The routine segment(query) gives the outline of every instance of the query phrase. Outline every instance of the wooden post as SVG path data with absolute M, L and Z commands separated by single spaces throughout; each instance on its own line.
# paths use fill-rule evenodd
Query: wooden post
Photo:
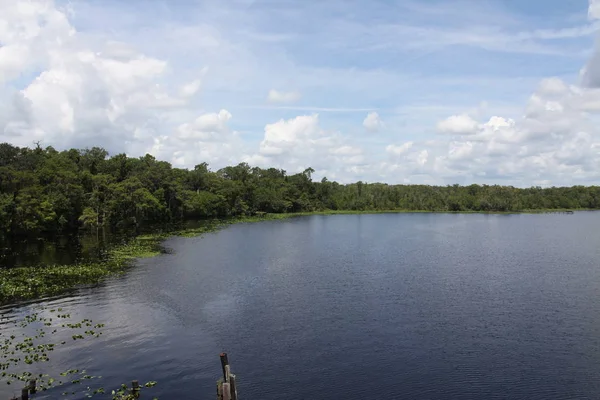
M 36 379 L 31 379 L 29 382 L 29 390 L 30 394 L 35 394 L 36 392 Z
M 29 400 L 29 389 L 30 388 L 26 387 L 22 389 L 21 398 L 21 400 Z
M 220 378 L 217 382 L 217 400 L 223 400 L 223 393 L 222 384 L 223 382 Z
M 231 394 L 230 387 L 229 383 L 225 382 L 222 384 L 223 394 L 223 400 L 232 400 L 231 398 Z
M 230 382 L 231 370 L 230 365 L 226 365 L 225 368 L 225 382 L 229 383 Z
M 227 381 L 226 368 L 227 365 L 229 364 L 228 359 L 227 353 L 224 352 L 220 354 L 221 365 L 222 365 L 223 378 L 225 382 Z
M 229 380 L 231 395 L 231 400 L 236 400 L 238 399 L 237 394 L 236 380 L 236 376 L 234 374 L 230 374 L 229 376 Z
M 217 400 L 238 400 L 237 391 L 236 378 L 234 374 L 231 373 L 231 368 L 229 364 L 228 358 L 226 353 L 221 353 L 220 355 L 223 377 L 217 381 Z
M 132 393 L 135 398 L 138 398 L 140 394 L 140 388 L 138 380 L 133 380 L 132 383 Z

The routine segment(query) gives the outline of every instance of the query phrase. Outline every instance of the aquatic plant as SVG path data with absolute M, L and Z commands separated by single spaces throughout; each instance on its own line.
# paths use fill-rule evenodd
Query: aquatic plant
M 23 300 L 38 298 L 60 294 L 80 285 L 90 285 L 97 284 L 108 276 L 123 273 L 131 264 L 131 259 L 154 256 L 161 253 L 158 238 L 134 238 L 128 242 L 114 247 L 107 252 L 105 259 L 97 262 L 68 265 L 54 265 L 30 267 L 6 268 L 0 268 L 0 304 L 5 304 Z
M 106 253 L 105 257 L 99 261 L 69 265 L 52 265 L 28 267 L 6 268 L 0 268 L 0 304 L 8 304 L 23 300 L 27 300 L 62 294 L 81 285 L 96 285 L 109 276 L 123 274 L 128 268 L 132 266 L 135 259 L 152 257 L 167 251 L 161 246 L 161 242 L 169 237 L 175 236 L 192 237 L 215 231 L 233 223 L 262 221 L 270 219 L 278 219 L 290 217 L 292 214 L 278 215 L 253 216 L 249 217 L 210 221 L 198 228 L 187 229 L 142 235 L 132 238 L 126 242 L 111 247 Z
M 102 377 L 89 374 L 86 370 L 74 368 L 60 372 L 54 371 L 50 373 L 35 373 L 45 369 L 37 364 L 49 362 L 51 354 L 62 347 L 68 347 L 72 342 L 94 338 L 98 338 L 103 334 L 104 323 L 94 323 L 91 319 L 73 320 L 70 314 L 60 308 L 52 309 L 37 307 L 35 311 L 21 318 L 0 318 L 0 325 L 2 329 L 0 333 L 0 382 L 13 387 L 19 392 L 25 387 L 30 389 L 31 393 L 43 392 L 51 389 L 62 390 L 62 395 L 66 397 L 84 395 L 88 397 L 107 393 L 103 387 L 92 388 L 88 382 Z M 155 386 L 157 382 L 149 382 L 134 392 L 125 385 L 112 392 L 113 399 L 128 399 L 132 395 L 138 395 L 143 388 L 150 388 Z M 60 339 L 52 342 L 51 337 L 57 337 Z

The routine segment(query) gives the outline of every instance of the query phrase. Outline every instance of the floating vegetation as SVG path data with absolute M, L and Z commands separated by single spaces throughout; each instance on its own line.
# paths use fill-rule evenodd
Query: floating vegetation
M 135 400 L 140 397 L 140 393 L 142 389 L 139 385 L 134 388 L 133 384 L 131 388 L 124 384 L 122 384 L 120 388 L 112 391 L 112 400 Z M 156 381 L 151 381 L 144 384 L 143 387 L 147 388 L 151 388 L 156 385 Z M 157 400 L 157 398 L 152 399 Z
M 288 217 L 292 214 L 276 215 L 268 214 L 264 215 L 224 220 L 214 220 L 199 228 L 188 229 L 138 236 L 123 244 L 114 246 L 107 252 L 106 256 L 102 261 L 69 265 L 56 265 L 29 267 L 8 268 L 0 268 L 0 304 L 8 304 L 23 300 L 27 300 L 62 294 L 79 286 L 97 284 L 107 277 L 124 273 L 135 259 L 153 257 L 166 251 L 160 244 L 164 240 L 173 236 L 195 237 L 205 233 L 215 231 L 232 223 L 262 221 L 268 219 L 279 219 Z
M 138 237 L 125 244 L 116 246 L 109 250 L 104 260 L 98 262 L 69 265 L 56 265 L 29 267 L 8 268 L 0 268 L 0 304 L 7 304 L 22 300 L 26 300 L 61 294 L 80 285 L 92 285 L 98 283 L 108 276 L 123 273 L 135 258 L 150 257 L 160 254 L 159 238 L 148 238 Z
M 103 333 L 102 329 L 106 326 L 102 323 L 95 323 L 90 319 L 73 321 L 70 314 L 64 313 L 62 309 L 50 309 L 41 308 L 21 319 L 5 320 L 0 320 L 2 328 L 0 332 L 0 382 L 13 387 L 19 392 L 24 388 L 28 389 L 30 393 L 42 392 L 53 389 L 67 397 L 73 396 L 79 398 L 83 396 L 89 398 L 106 392 L 103 387 L 92 388 L 89 382 L 103 377 L 89 374 L 86 370 L 73 368 L 61 372 L 47 373 L 35 373 L 45 369 L 38 364 L 50 362 L 50 355 L 58 349 L 69 346 L 69 341 L 62 340 L 53 343 L 51 339 L 55 334 L 62 338 L 71 335 L 72 341 L 87 340 L 100 337 Z M 112 391 L 112 398 L 120 400 L 135 398 L 143 388 L 150 388 L 155 386 L 157 382 L 149 382 L 139 388 L 129 390 L 125 384 L 118 389 Z

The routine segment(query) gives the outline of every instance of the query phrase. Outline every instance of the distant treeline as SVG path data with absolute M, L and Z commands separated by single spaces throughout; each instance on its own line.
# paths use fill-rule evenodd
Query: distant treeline
M 600 209 L 600 187 L 536 188 L 521 189 L 505 186 L 472 185 L 462 186 L 393 185 L 361 182 L 343 185 L 323 178 L 319 183 L 311 180 L 312 169 L 308 168 L 301 173 L 289 175 L 283 170 L 274 168 L 264 169 L 242 164 L 211 171 L 205 162 L 190 170 L 174 168 L 167 162 L 157 160 L 150 155 L 134 159 L 121 154 L 110 157 L 104 149 L 97 147 L 81 150 L 56 151 L 53 147 L 19 148 L 3 142 L 0 146 L 0 231 L 4 234 L 20 234 L 73 231 L 83 227 L 105 226 L 122 228 L 139 227 L 145 224 L 168 223 L 190 219 L 238 216 L 265 213 L 283 213 L 325 210 L 416 210 L 443 211 L 514 211 L 548 209 Z

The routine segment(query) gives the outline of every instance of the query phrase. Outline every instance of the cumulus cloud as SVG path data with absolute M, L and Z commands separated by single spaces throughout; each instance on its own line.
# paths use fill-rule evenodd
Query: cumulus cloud
M 318 126 L 318 114 L 310 116 L 300 116 L 287 121 L 281 120 L 275 123 L 266 125 L 264 139 L 260 145 L 260 153 L 265 156 L 280 155 L 291 152 L 303 144 L 306 143 L 326 145 L 329 139 Z
M 349 181 L 361 179 L 395 182 L 444 183 L 477 181 L 481 183 L 508 183 L 518 185 L 591 183 L 600 181 L 600 127 L 597 122 L 600 109 L 600 47 L 596 46 L 581 72 L 579 82 L 567 82 L 554 76 L 540 81 L 517 117 L 510 118 L 491 105 L 480 111 L 453 109 L 432 119 L 433 112 L 427 115 L 427 128 L 413 132 L 409 123 L 404 125 L 387 116 L 385 125 L 377 112 L 370 112 L 363 121 L 363 128 L 373 133 L 384 128 L 397 138 L 381 135 L 360 138 L 360 143 L 353 142 L 351 134 L 358 129 L 342 122 L 343 132 L 328 128 L 341 120 L 317 115 L 302 115 L 278 120 L 283 114 L 242 113 L 231 101 L 238 93 L 250 93 L 248 97 L 264 96 L 265 83 L 285 86 L 287 71 L 275 79 L 265 80 L 254 86 L 248 84 L 262 67 L 258 56 L 250 56 L 257 48 L 232 45 L 217 28 L 174 28 L 169 34 L 176 38 L 184 53 L 171 52 L 171 42 L 156 51 L 148 46 L 145 52 L 127 38 L 75 30 L 70 14 L 50 0 L 0 0 L 0 141 L 29 146 L 35 141 L 61 148 L 97 145 L 106 147 L 109 151 L 140 155 L 147 151 L 178 166 L 190 166 L 205 161 L 216 167 L 246 161 L 254 165 L 279 167 L 295 172 L 311 166 L 317 170 L 316 174 Z M 327 93 L 363 93 L 377 86 L 383 90 L 391 80 L 406 82 L 391 73 L 355 71 L 340 74 L 338 70 L 309 69 L 298 88 L 326 87 Z M 176 58 L 193 50 L 203 58 L 220 61 L 217 75 L 206 76 L 206 70 L 187 70 L 183 63 L 177 64 Z M 300 92 L 271 89 L 267 95 L 267 101 L 277 104 L 292 103 L 300 99 Z M 321 111 L 356 111 L 355 105 L 319 104 Z M 576 32 L 567 30 L 561 32 L 535 31 L 536 37 L 570 37 Z M 589 0 L 589 19 L 600 19 L 600 0 Z M 191 32 L 202 39 L 201 52 L 185 43 Z M 241 51 L 248 62 L 237 68 L 232 67 Z M 212 85 L 213 96 L 196 96 Z M 211 97 L 212 105 L 198 104 L 200 98 Z M 262 137 L 254 142 L 243 138 L 259 135 L 264 125 Z M 236 124 L 244 125 L 244 135 L 236 131 Z M 254 118 L 258 125 L 248 123 L 247 118 Z M 384 97 L 393 97 L 389 87 Z M 291 106 L 271 107 L 289 110 Z M 236 90 L 235 96 L 222 97 Z
M 385 126 L 378 113 L 376 112 L 370 112 L 366 117 L 363 122 L 363 126 L 369 131 L 374 132 L 376 132 L 384 128 Z
M 92 47 L 71 25 L 65 12 L 60 10 L 49 0 L 3 2 L 0 20 L 0 85 L 27 73 L 41 71 L 20 90 L 9 95 L 9 103 L 3 103 L 0 120 L 0 139 L 19 145 L 31 145 L 34 140 L 58 147 L 97 145 L 104 146 L 113 151 L 141 152 L 161 127 L 161 121 L 157 118 L 158 110 L 169 110 L 186 105 L 185 99 L 173 95 L 160 83 L 169 66 L 167 62 L 135 51 L 123 43 L 108 41 Z M 0 86 L 5 98 L 9 86 Z
M 236 164 L 240 162 L 240 156 L 243 151 L 243 143 L 238 133 L 229 127 L 229 122 L 233 115 L 226 110 L 221 110 L 217 113 L 208 113 L 198 116 L 193 122 L 180 124 L 171 134 L 155 136 L 151 147 L 149 151 L 156 156 L 169 161 L 179 167 L 191 167 L 202 162 L 219 165 L 228 164 Z
M 0 133 L 0 140 L 23 146 L 30 146 L 36 141 L 59 148 L 97 146 L 103 146 L 112 153 L 123 152 L 136 156 L 149 152 L 178 166 L 189 167 L 204 160 L 217 167 L 240 162 L 245 149 L 238 133 L 228 126 L 233 115 L 228 111 L 207 112 L 194 116 L 190 100 L 202 88 L 202 78 L 208 73 L 206 68 L 182 81 L 167 76 L 172 72 L 168 61 L 147 55 L 128 44 L 114 40 L 92 40 L 78 32 L 71 24 L 67 13 L 50 0 L 3 1 L 0 16 Z M 18 90 L 6 84 L 21 77 L 23 73 L 28 75 Z M 277 93 L 280 100 L 290 100 L 293 95 Z
M 498 115 L 479 120 L 466 113 L 450 116 L 437 123 L 437 131 L 453 134 L 451 141 L 443 138 L 400 145 L 390 145 L 386 148 L 391 160 L 380 165 L 380 169 L 409 177 L 417 176 L 439 183 L 470 182 L 513 184 L 518 186 L 543 185 L 597 184 L 600 179 L 600 127 L 598 123 L 600 108 L 600 49 L 596 48 L 583 71 L 581 85 L 569 84 L 557 77 L 549 77 L 541 80 L 523 108 L 522 116 L 516 119 L 508 118 Z M 598 2 L 590 2 L 590 16 L 597 19 Z
M 411 149 L 414 143 L 413 144 L 412 140 L 401 145 L 395 145 L 391 144 L 386 147 L 386 151 L 390 154 L 396 155 L 400 155 L 405 153 Z
M 185 140 L 196 139 L 204 141 L 217 141 L 222 140 L 223 134 L 228 132 L 227 122 L 231 119 L 232 115 L 226 110 L 222 110 L 218 113 L 210 113 L 199 116 L 196 120 L 191 123 L 184 123 L 177 128 L 175 135 L 177 138 Z
M 444 120 L 439 122 L 437 126 L 438 130 L 443 133 L 460 134 L 475 134 L 478 129 L 478 123 L 474 120 L 468 115 L 464 114 L 458 115 L 451 116 Z
M 301 96 L 298 92 L 287 92 L 279 91 L 272 88 L 268 93 L 267 100 L 272 103 L 291 103 L 295 102 L 299 100 Z
M 556 77 L 551 77 L 542 80 L 539 85 L 537 92 L 543 95 L 550 96 L 555 95 L 559 96 L 563 95 L 568 92 L 569 88 L 567 84 L 566 84 L 560 79 Z
M 451 117 L 443 121 L 444 131 L 455 133 L 454 140 L 447 142 L 441 138 L 433 142 L 414 143 L 409 146 L 388 146 L 388 152 L 401 158 L 385 166 L 389 169 L 401 169 L 408 174 L 426 174 L 437 180 L 455 180 L 462 176 L 471 180 L 515 184 L 519 186 L 530 184 L 549 184 L 568 185 L 593 182 L 600 179 L 600 131 L 590 110 L 594 109 L 600 95 L 596 89 L 586 89 L 568 85 L 556 78 L 550 78 L 542 81 L 527 103 L 523 117 L 517 120 L 495 116 L 484 122 L 479 122 L 471 119 Z
M 315 176 L 322 176 L 347 178 L 357 171 L 365 162 L 365 155 L 362 149 L 347 142 L 343 135 L 337 132 L 325 130 L 320 126 L 318 114 L 300 116 L 286 120 L 280 120 L 265 126 L 263 139 L 260 143 L 257 154 L 247 155 L 244 160 L 249 163 L 253 162 L 261 166 L 270 166 L 277 165 L 291 172 L 298 172 L 309 166 L 316 170 Z
M 149 152 L 178 166 L 190 167 L 197 163 L 205 161 L 221 166 L 239 162 L 243 149 L 239 135 L 227 126 L 232 116 L 227 110 L 191 117 L 190 99 L 200 90 L 206 69 L 201 69 L 194 79 L 178 83 L 171 80 L 172 91 L 165 80 L 170 68 L 168 61 L 145 55 L 126 43 L 110 40 L 103 42 L 92 42 L 81 36 L 69 22 L 68 15 L 49 0 L 3 2 L 0 17 L 0 128 L 0 141 L 8 141 L 16 145 L 31 146 L 35 140 L 59 148 L 97 146 L 103 146 L 112 153 L 123 152 L 133 155 L 140 155 Z M 11 89 L 2 83 L 17 78 L 26 71 L 41 71 L 20 90 Z

